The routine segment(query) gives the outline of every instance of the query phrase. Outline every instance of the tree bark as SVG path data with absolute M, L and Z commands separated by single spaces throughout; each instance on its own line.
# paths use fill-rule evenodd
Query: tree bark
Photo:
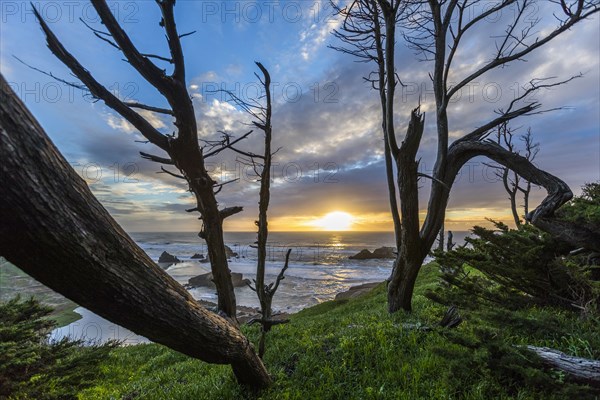
M 212 363 L 231 364 L 238 381 L 253 388 L 264 388 L 270 384 L 271 379 L 247 338 L 227 320 L 201 307 L 186 290 L 153 262 L 130 238 L 95 198 L 85 183 L 71 168 L 24 105 L 10 89 L 4 78 L 0 75 L 1 94 L 0 111 L 0 163 L 2 195 L 0 201 L 0 254 L 37 280 L 70 299 L 113 322 L 182 353 Z
M 165 0 L 157 2 L 162 14 L 161 26 L 163 26 L 166 34 L 173 66 L 173 73 L 168 77 L 165 71 L 152 63 L 148 57 L 140 53 L 112 13 L 109 6 L 105 0 L 90 0 L 116 46 L 125 56 L 129 64 L 165 97 L 172 110 L 167 110 L 175 119 L 174 124 L 177 128 L 177 136 L 173 138 L 166 136 L 157 130 L 146 120 L 134 111 L 131 106 L 123 102 L 97 81 L 63 45 L 55 35 L 34 7 L 34 13 L 46 37 L 48 47 L 56 57 L 68 67 L 75 76 L 79 78 L 94 98 L 102 99 L 106 105 L 116 111 L 134 126 L 151 142 L 169 154 L 168 165 L 174 165 L 181 171 L 182 175 L 172 173 L 163 169 L 163 171 L 186 180 L 197 201 L 197 209 L 202 216 L 203 228 L 199 236 L 206 240 L 214 282 L 217 290 L 219 310 L 236 323 L 236 300 L 224 246 L 222 222 L 223 218 L 219 210 L 214 190 L 216 183 L 212 180 L 205 167 L 203 154 L 198 142 L 198 132 L 195 112 L 192 100 L 186 88 L 184 56 L 174 17 L 175 0 Z M 160 158 L 151 156 L 145 157 L 157 162 Z
M 565 372 L 574 381 L 595 387 L 600 389 L 600 361 L 571 356 L 557 350 L 545 347 L 527 346 L 527 349 L 535 353 L 542 361 L 548 367 Z
M 411 298 L 418 273 L 426 255 L 423 251 L 423 245 L 419 231 L 418 170 L 418 164 L 415 160 L 424 129 L 424 117 L 416 108 L 411 114 L 411 118 L 405 139 L 400 147 L 396 161 L 398 173 L 398 186 L 400 195 L 401 225 L 401 235 L 400 245 L 388 287 L 388 309 L 390 313 L 400 310 L 411 311 Z

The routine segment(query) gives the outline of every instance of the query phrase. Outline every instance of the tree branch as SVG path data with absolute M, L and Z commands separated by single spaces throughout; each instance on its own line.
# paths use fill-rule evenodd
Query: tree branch
M 155 65 L 146 57 L 140 53 L 132 42 L 129 37 L 121 27 L 111 11 L 105 0 L 90 0 L 101 19 L 103 24 L 107 28 L 114 40 L 125 56 L 130 64 L 150 83 L 158 89 L 166 98 L 172 89 L 172 81 L 166 76 L 165 71 L 159 68 Z
M 516 153 L 508 151 L 496 143 L 491 141 L 463 141 L 456 142 L 450 147 L 448 161 L 449 167 L 446 182 L 452 181 L 464 163 L 476 156 L 485 156 L 517 173 L 525 179 L 537 185 L 544 187 L 548 193 L 547 197 L 541 202 L 539 206 L 528 215 L 527 219 L 535 225 L 539 218 L 551 217 L 557 209 L 572 198 L 573 194 L 566 183 L 553 175 L 538 168 L 524 157 Z
M 131 108 L 137 108 L 158 113 L 174 116 L 174 112 L 172 110 L 158 107 L 151 106 L 136 102 L 132 101 L 126 101 L 125 104 Z
M 170 165 L 175 165 L 175 162 L 171 159 L 149 154 L 144 152 L 139 152 L 142 158 L 147 159 L 154 162 Z
M 584 5 L 584 1 L 580 1 L 576 12 L 567 13 L 568 20 L 561 22 L 560 26 L 555 29 L 545 37 L 541 39 L 537 38 L 531 45 L 525 45 L 525 48 L 520 51 L 512 51 L 506 56 L 499 55 L 483 67 L 472 73 L 461 81 L 449 91 L 446 97 L 448 101 L 461 89 L 466 85 L 487 72 L 495 68 L 516 60 L 521 59 L 528 54 L 546 44 L 564 32 L 568 30 L 577 23 L 595 13 L 600 11 L 599 5 L 586 4 Z M 506 34 L 509 35 L 512 29 Z
M 268 291 L 267 291 L 270 296 L 273 297 L 273 296 L 277 290 L 281 281 L 285 278 L 284 274 L 287 269 L 288 269 L 289 263 L 289 259 L 292 249 L 290 249 L 292 248 L 288 249 L 286 253 L 284 266 L 278 275 L 275 282 L 273 287 L 273 283 L 271 284 Z
M 171 54 L 172 61 L 174 65 L 174 70 L 172 77 L 177 81 L 185 84 L 185 69 L 184 58 L 179 35 L 176 28 L 173 9 L 176 0 L 155 0 L 161 9 L 163 18 L 161 22 L 165 29 Z
M 140 133 L 152 143 L 166 151 L 169 147 L 167 137 L 162 134 L 157 130 L 147 121 L 115 96 L 95 79 L 64 47 L 45 22 L 35 7 L 33 7 L 34 13 L 40 25 L 46 36 L 48 46 L 52 53 L 68 67 L 78 79 L 80 79 L 94 96 L 104 101 L 106 105 L 116 111 L 140 131 Z
M 235 207 L 231 207 L 225 208 L 219 211 L 219 213 L 221 220 L 223 220 L 231 216 L 241 212 L 243 211 L 243 207 L 237 206 L 233 206 Z

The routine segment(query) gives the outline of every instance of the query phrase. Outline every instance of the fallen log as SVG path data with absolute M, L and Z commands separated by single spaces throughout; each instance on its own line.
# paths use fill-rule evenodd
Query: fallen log
M 212 363 L 230 364 L 239 382 L 253 388 L 267 387 L 272 380 L 248 339 L 229 321 L 203 308 L 187 291 L 151 260 L 122 229 L 93 195 L 84 180 L 79 177 L 62 156 L 38 123 L 0 75 L 0 189 L 0 255 L 40 282 L 95 313 L 132 331 L 187 355 Z
M 600 361 L 571 356 L 557 350 L 545 347 L 538 347 L 528 345 L 527 349 L 535 353 L 541 359 L 542 363 L 548 367 L 565 372 L 573 381 L 591 386 L 600 388 Z

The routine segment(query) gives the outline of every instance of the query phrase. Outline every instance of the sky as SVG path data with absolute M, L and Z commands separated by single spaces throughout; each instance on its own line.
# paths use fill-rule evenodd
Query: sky
M 340 25 L 327 1 L 178 1 L 174 11 L 179 33 L 196 32 L 183 38 L 188 88 L 194 100 L 200 137 L 210 141 L 222 130 L 238 137 L 248 131 L 249 117 L 234 106 L 220 89 L 230 90 L 246 100 L 257 97 L 256 60 L 268 67 L 273 81 L 273 148 L 281 148 L 274 158 L 270 227 L 273 231 L 299 231 L 333 229 L 364 231 L 392 230 L 387 193 L 378 95 L 363 79 L 374 67 L 327 47 L 338 44 L 330 32 Z M 0 71 L 67 159 L 117 221 L 128 231 L 199 231 L 201 222 L 183 210 L 195 206 L 184 182 L 161 173 L 158 165 L 140 158 L 139 151 L 160 154 L 151 144 L 139 143 L 142 138 L 133 127 L 101 102 L 95 102 L 83 93 L 23 65 L 19 60 L 72 82 L 76 80 L 49 51 L 28 2 L 1 1 Z M 560 87 L 535 94 L 545 109 L 564 107 L 557 111 L 515 120 L 512 126 L 520 135 L 530 128 L 540 146 L 535 165 L 563 179 L 577 194 L 584 183 L 600 180 L 600 21 L 597 14 L 522 60 L 486 74 L 458 94 L 449 108 L 451 141 L 495 116 L 494 111 L 506 107 L 533 78 L 566 79 L 581 72 L 584 76 Z M 95 38 L 80 19 L 97 29 L 102 29 L 98 16 L 87 1 L 33 1 L 46 21 L 70 52 L 103 84 L 122 98 L 165 107 L 167 102 L 129 66 L 116 49 Z M 511 222 L 509 203 L 501 183 L 484 159 L 474 159 L 463 168 L 452 190 L 445 229 L 465 230 L 490 218 Z M 419 154 L 421 172 L 432 170 L 436 145 L 432 85 L 428 75 L 433 68 L 398 39 L 396 59 L 398 73 L 404 85 L 396 97 L 396 127 L 400 141 L 411 111 L 421 101 L 427 125 Z M 239 180 L 225 186 L 217 198 L 221 207 L 244 206 L 244 212 L 226 220 L 226 231 L 253 231 L 258 209 L 258 182 L 232 153 L 219 158 L 207 160 L 207 167 L 218 181 Z M 141 52 L 165 55 L 169 54 L 156 4 L 152 1 L 110 1 L 112 11 Z M 450 78 L 458 80 L 492 57 L 498 35 L 506 29 L 506 14 L 492 16 L 465 38 Z M 539 20 L 534 33 L 542 35 L 557 25 L 552 13 L 558 9 L 548 1 L 536 1 L 526 12 L 528 21 Z M 174 132 L 171 119 L 144 110 L 141 114 L 163 133 Z M 245 149 L 260 153 L 262 136 L 255 133 L 242 143 Z M 420 191 L 421 217 L 425 216 L 430 182 L 422 179 Z M 534 188 L 531 201 L 535 206 L 545 195 L 544 189 Z

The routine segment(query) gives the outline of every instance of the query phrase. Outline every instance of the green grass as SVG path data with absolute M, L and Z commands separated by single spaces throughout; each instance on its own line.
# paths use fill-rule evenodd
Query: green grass
M 73 311 L 79 306 L 77 304 L 38 282 L 24 272 L 1 257 L 0 258 L 0 301 L 6 301 L 18 295 L 24 299 L 32 296 L 42 303 L 50 306 L 53 310 L 49 317 L 57 322 L 57 327 L 63 327 L 82 318 L 82 316 Z
M 502 336 L 509 349 L 521 344 L 550 346 L 576 355 L 599 358 L 600 341 L 597 337 L 598 325 L 575 315 L 550 309 L 534 309 L 517 313 L 496 326 L 490 325 L 494 318 L 486 318 L 485 314 L 468 316 L 463 324 L 451 331 L 436 327 L 445 309 L 427 299 L 423 294 L 437 285 L 437 267 L 431 263 L 423 268 L 416 288 L 413 314 L 398 313 L 391 315 L 387 314 L 385 285 L 381 285 L 371 292 L 356 299 L 327 302 L 304 310 L 292 316 L 289 324 L 275 327 L 268 337 L 265 363 L 276 381 L 271 388 L 257 396 L 246 392 L 237 385 L 229 366 L 208 365 L 155 344 L 132 346 L 113 350 L 95 386 L 80 393 L 80 399 L 234 399 L 239 398 L 284 399 L 536 399 L 562 398 L 565 392 L 553 392 L 548 384 L 562 385 L 565 376 L 551 372 L 528 383 L 512 376 L 514 372 L 494 365 L 495 350 L 468 347 L 479 338 L 479 331 L 484 330 L 493 338 Z M 258 327 L 243 327 L 254 342 L 258 337 Z M 430 333 L 415 328 L 418 324 L 435 328 Z M 572 398 L 582 398 L 589 392 L 583 391 Z

